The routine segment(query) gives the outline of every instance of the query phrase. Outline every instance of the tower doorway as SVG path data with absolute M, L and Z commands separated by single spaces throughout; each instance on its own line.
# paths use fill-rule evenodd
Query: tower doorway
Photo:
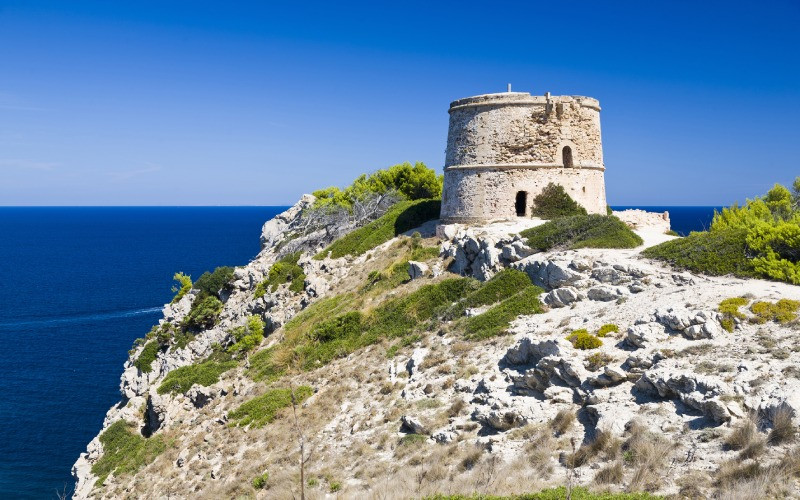
M 515 205 L 516 215 L 521 217 L 526 215 L 527 201 L 527 192 L 523 191 L 518 191 L 516 195 Z
M 565 168 L 573 168 L 573 159 L 571 147 L 565 146 L 562 151 L 563 164 Z

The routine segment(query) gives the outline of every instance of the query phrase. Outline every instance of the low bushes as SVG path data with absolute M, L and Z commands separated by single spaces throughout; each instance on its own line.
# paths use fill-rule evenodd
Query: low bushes
M 499 335 L 505 332 L 511 322 L 520 315 L 543 313 L 543 307 L 539 299 L 542 289 L 531 284 L 516 294 L 511 296 L 482 314 L 466 319 L 465 326 L 465 334 L 467 338 L 474 340 L 483 339 Z
M 185 393 L 195 384 L 207 387 L 219 381 L 220 375 L 236 366 L 237 362 L 233 361 L 218 362 L 210 360 L 178 368 L 168 373 L 156 391 L 160 394 L 164 394 L 169 393 L 174 394 Z
M 246 325 L 237 327 L 231 331 L 231 335 L 235 343 L 228 348 L 228 352 L 235 355 L 245 353 L 250 351 L 259 345 L 264 340 L 264 321 L 258 316 L 253 315 L 248 318 Z
M 605 337 L 610 333 L 619 333 L 619 327 L 615 324 L 604 324 L 598 329 L 597 336 L 603 338 L 601 337 Z
M 774 303 L 766 301 L 755 301 L 750 305 L 749 310 L 753 315 L 749 317 L 740 309 L 750 303 L 749 299 L 742 297 L 732 297 L 721 301 L 717 309 L 722 316 L 721 323 L 725 330 L 732 332 L 736 324 L 736 320 L 742 321 L 746 320 L 755 324 L 762 324 L 771 321 L 784 324 L 797 320 L 800 307 L 800 301 L 781 299 Z
M 560 217 L 579 215 L 586 215 L 587 211 L 567 194 L 563 187 L 553 183 L 549 183 L 542 191 L 542 192 L 533 198 L 533 203 L 530 215 L 544 219 L 552 219 Z
M 147 342 L 140 354 L 133 363 L 141 372 L 148 373 L 152 371 L 152 364 L 155 360 L 160 349 L 159 341 L 153 340 Z
M 591 214 L 559 218 L 521 232 L 521 236 L 527 238 L 529 246 L 540 251 L 546 251 L 551 249 L 606 248 L 633 248 L 642 244 L 643 240 L 626 226 L 624 222 L 614 216 Z
M 100 434 L 99 439 L 103 447 L 103 454 L 98 461 L 92 465 L 92 473 L 98 477 L 96 484 L 101 486 L 111 473 L 118 475 L 135 472 L 140 468 L 150 463 L 167 448 L 162 436 L 146 438 L 131 430 L 128 423 L 119 419 Z
M 571 342 L 574 347 L 581 350 L 595 349 L 602 345 L 602 340 L 596 336 L 591 334 L 585 329 L 579 329 L 572 332 L 566 339 Z
M 188 329 L 201 330 L 207 329 L 212 327 L 217 323 L 220 314 L 223 308 L 223 304 L 216 296 L 208 295 L 201 299 L 199 295 L 193 303 L 190 311 L 183 321 L 183 326 Z
M 517 293 L 521 290 L 532 285 L 530 278 L 525 272 L 513 269 L 504 269 L 463 299 L 448 309 L 445 315 L 447 319 L 462 317 L 467 309 L 494 304 L 506 299 Z
M 413 201 L 403 201 L 395 204 L 381 217 L 362 227 L 357 229 L 337 240 L 313 258 L 320 260 L 326 257 L 337 258 L 347 255 L 358 256 L 404 232 L 408 231 L 430 220 L 438 219 L 440 211 L 440 200 L 432 199 L 425 199 Z
M 237 409 L 229 412 L 228 416 L 232 423 L 239 426 L 244 426 L 261 427 L 273 421 L 281 409 L 291 406 L 292 402 L 292 389 L 272 389 L 268 391 L 263 395 L 250 400 L 244 403 Z M 297 404 L 301 403 L 313 394 L 312 388 L 308 386 L 299 386 L 294 391 L 295 400 Z
M 286 283 L 290 283 L 289 290 L 295 293 L 303 292 L 304 286 L 305 276 L 303 268 L 297 264 L 302 252 L 295 252 L 284 257 L 277 261 L 270 269 L 267 279 L 257 285 L 254 297 L 259 298 L 265 295 L 267 289 L 274 293 L 280 285 Z
M 171 301 L 173 304 L 177 302 L 185 296 L 192 288 L 192 282 L 191 277 L 181 272 L 176 272 L 173 277 L 173 280 L 177 282 L 181 286 L 173 286 L 172 291 L 176 293 L 176 294 Z
M 269 478 L 269 474 L 266 472 L 257 476 L 252 479 L 251 483 L 254 489 L 264 489 L 268 484 Z
M 646 249 L 642 252 L 643 256 L 660 260 L 667 262 L 676 267 L 704 274 L 717 276 L 722 275 L 733 275 L 741 277 L 751 277 L 755 276 L 755 270 L 751 261 L 748 256 L 748 249 L 745 242 L 746 230 L 739 228 L 734 228 L 710 232 L 693 232 L 684 238 L 674 239 Z
M 350 186 L 342 190 L 335 187 L 331 187 L 313 192 L 316 199 L 314 209 L 335 209 L 340 207 L 351 210 L 355 204 L 376 195 L 383 195 L 389 193 L 397 193 L 402 199 L 411 200 L 434 198 L 440 198 L 442 190 L 443 177 L 436 175 L 435 171 L 426 167 L 424 163 L 417 162 L 414 166 L 407 162 L 358 177 Z
M 670 241 L 649 249 L 645 255 L 669 262 L 678 267 L 711 275 L 732 274 L 745 277 L 755 276 L 800 284 L 800 201 L 800 177 L 794 181 L 793 193 L 777 183 L 765 196 L 747 202 L 742 208 L 736 205 L 715 213 L 709 232 L 691 233 L 687 238 Z
M 234 274 L 233 267 L 223 266 L 217 268 L 211 273 L 207 272 L 203 273 L 194 284 L 194 288 L 199 291 L 198 297 L 211 295 L 219 298 L 219 292 L 229 284 L 233 280 Z

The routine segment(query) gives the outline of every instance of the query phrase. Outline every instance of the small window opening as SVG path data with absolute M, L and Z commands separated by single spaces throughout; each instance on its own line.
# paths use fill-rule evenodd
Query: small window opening
M 562 151 L 563 164 L 565 168 L 573 168 L 573 160 L 572 151 L 569 146 L 565 146 Z
M 517 216 L 525 216 L 526 214 L 527 196 L 527 192 L 523 191 L 519 191 L 516 195 L 515 208 Z

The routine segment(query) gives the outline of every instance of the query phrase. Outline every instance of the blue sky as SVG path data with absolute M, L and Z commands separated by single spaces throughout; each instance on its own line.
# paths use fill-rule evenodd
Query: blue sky
M 778 2 L 594 2 L 441 2 L 347 3 L 325 2 L 81 2 L 0 0 L 0 205 L 272 205 L 293 203 L 301 193 L 329 185 L 344 185 L 359 174 L 404 161 L 421 161 L 442 171 L 450 100 L 504 89 L 508 81 L 520 92 L 591 95 L 601 100 L 608 201 L 613 205 L 723 205 L 765 192 L 774 182 L 788 183 L 800 173 L 800 2 Z

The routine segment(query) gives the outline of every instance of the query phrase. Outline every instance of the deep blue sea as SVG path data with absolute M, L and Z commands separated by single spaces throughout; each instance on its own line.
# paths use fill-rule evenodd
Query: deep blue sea
M 194 277 L 219 265 L 243 265 L 258 253 L 261 224 L 286 207 L 118 207 L 112 208 L 0 208 L 0 423 L 0 498 L 55 498 L 56 490 L 73 487 L 69 468 L 100 429 L 106 410 L 120 399 L 118 388 L 122 367 L 134 339 L 143 336 L 159 318 L 161 306 L 171 298 L 172 275 L 180 270 Z M 674 229 L 683 234 L 709 226 L 714 207 L 615 207 L 670 211 Z
M 181 270 L 194 277 L 219 265 L 243 265 L 258 253 L 261 225 L 286 207 L 150 207 L 146 208 L 0 208 L 0 423 L 0 498 L 55 498 L 55 489 L 73 488 L 69 468 L 100 428 L 107 409 L 120 399 L 118 387 L 123 364 L 134 339 L 143 336 L 159 318 L 161 306 L 171 298 L 172 274 Z

